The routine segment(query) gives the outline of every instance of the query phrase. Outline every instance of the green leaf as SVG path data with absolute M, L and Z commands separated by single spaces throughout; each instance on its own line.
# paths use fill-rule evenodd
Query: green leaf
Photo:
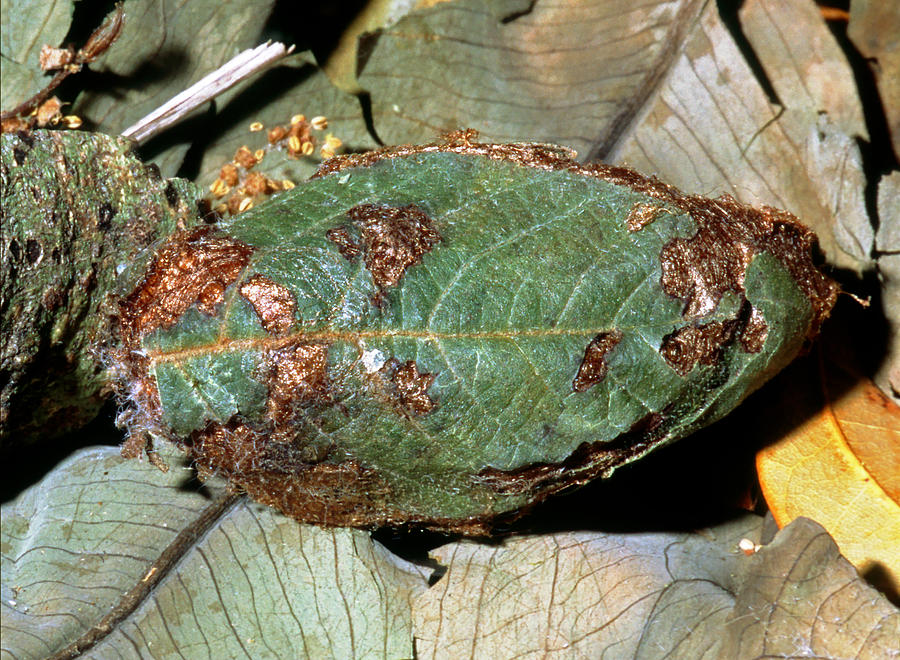
M 840 657 L 890 657 L 900 633 L 900 614 L 881 594 L 863 583 L 822 527 L 805 518 L 797 520 L 754 554 L 752 548 L 759 543 L 761 518 L 747 516 L 697 533 L 656 532 L 621 535 L 583 532 L 512 538 L 493 546 L 467 542 L 453 543 L 434 550 L 431 557 L 448 568 L 441 581 L 414 601 L 417 658 L 458 657 L 503 658 L 529 656 L 661 658 Z M 749 544 L 748 556 L 738 546 L 742 538 Z
M 0 229 L 0 368 L 0 444 L 43 436 L 51 438 L 91 420 L 108 394 L 108 377 L 103 353 L 112 341 L 111 329 L 118 310 L 112 296 L 120 269 L 134 262 L 139 253 L 177 228 L 198 223 L 197 188 L 185 180 L 163 180 L 156 168 L 146 166 L 133 155 L 126 141 L 92 133 L 38 131 L 28 134 L 0 136 L 2 151 Z
M 58 652 L 88 648 L 91 657 L 119 657 L 133 655 L 136 645 L 161 658 L 207 655 L 218 657 L 413 657 L 410 598 L 425 589 L 426 573 L 392 555 L 362 532 L 300 526 L 270 509 L 233 498 L 221 499 L 221 488 L 213 488 L 214 500 L 192 488 L 193 469 L 178 462 L 175 450 L 162 448 L 162 455 L 176 465 L 165 476 L 150 465 L 123 459 L 113 447 L 87 449 L 70 457 L 41 482 L 2 508 L 2 623 L 4 651 L 21 658 L 43 658 Z
M 0 37 L 0 58 L 3 74 L 0 78 L 0 109 L 10 110 L 42 89 L 50 79 L 41 69 L 39 59 L 41 49 L 45 44 L 54 47 L 61 46 L 71 23 L 74 4 L 71 0 L 48 2 L 41 0 L 5 0 L 0 7 L 0 23 L 3 27 Z
M 125 391 L 132 394 L 133 424 L 182 441 L 204 472 L 224 474 L 258 499 L 306 522 L 365 525 L 410 521 L 471 532 L 484 530 L 496 515 L 517 510 L 562 488 L 588 481 L 721 417 L 793 357 L 831 308 L 837 289 L 809 261 L 811 234 L 786 213 L 742 207 L 731 200 L 680 196 L 675 190 L 625 169 L 580 166 L 549 146 L 473 144 L 470 135 L 456 135 L 454 141 L 425 147 L 404 147 L 328 161 L 317 177 L 220 227 L 179 233 L 160 249 L 140 286 L 129 295 L 123 320 Z

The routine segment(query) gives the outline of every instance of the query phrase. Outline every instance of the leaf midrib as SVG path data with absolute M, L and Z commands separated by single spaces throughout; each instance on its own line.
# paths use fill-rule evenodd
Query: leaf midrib
M 598 334 L 610 331 L 609 326 L 594 328 L 579 328 L 529 329 L 505 331 L 449 332 L 437 332 L 425 330 L 372 330 L 338 331 L 327 330 L 295 333 L 281 337 L 263 337 L 243 339 L 227 339 L 213 343 L 174 351 L 160 350 L 147 350 L 147 356 L 152 364 L 175 362 L 205 355 L 244 350 L 274 350 L 297 342 L 322 343 L 347 342 L 356 343 L 360 340 L 371 339 L 406 338 L 427 340 L 437 342 L 460 339 L 509 341 L 526 337 L 543 337 L 566 336 L 592 338 Z

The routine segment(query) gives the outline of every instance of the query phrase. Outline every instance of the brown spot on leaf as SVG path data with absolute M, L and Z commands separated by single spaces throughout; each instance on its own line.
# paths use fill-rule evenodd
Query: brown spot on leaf
M 218 305 L 224 301 L 225 284 L 220 281 L 211 281 L 204 286 L 198 295 L 196 301 L 197 307 L 200 311 L 208 316 L 212 316 L 216 314 Z
M 288 289 L 267 277 L 256 273 L 239 287 L 239 292 L 253 307 L 264 329 L 271 334 L 282 335 L 288 332 L 294 322 L 294 312 L 296 308 L 296 299 Z
M 329 383 L 327 372 L 327 346 L 323 344 L 296 342 L 267 352 L 266 359 L 268 370 L 266 378 L 269 388 L 267 404 L 267 416 L 273 423 L 275 435 L 284 438 L 291 436 L 290 428 L 285 428 L 293 423 L 295 416 L 302 411 L 303 405 L 315 402 L 325 402 L 330 400 Z
M 190 230 L 177 232 L 158 252 L 147 273 L 137 288 L 126 299 L 122 305 L 121 327 L 125 342 L 130 344 L 152 331 L 173 326 L 189 307 L 196 303 L 202 313 L 214 315 L 218 304 L 222 302 L 225 288 L 235 281 L 248 262 L 253 250 L 250 246 L 218 233 L 211 227 L 201 227 Z
M 404 524 L 418 524 L 438 529 L 472 535 L 487 533 L 493 521 L 492 516 L 456 518 L 411 517 L 407 511 L 397 509 L 392 503 L 393 496 L 390 487 L 376 471 L 353 460 L 341 460 L 336 456 L 325 455 L 315 463 L 308 462 L 303 444 L 278 442 L 265 430 L 256 429 L 236 417 L 225 424 L 210 423 L 205 429 L 194 432 L 185 446 L 204 480 L 214 475 L 227 478 L 232 489 L 245 492 L 257 502 L 274 507 L 299 522 L 330 526 L 371 527 Z
M 716 363 L 720 357 L 723 349 L 733 339 L 737 323 L 733 321 L 725 322 L 718 321 L 699 325 L 690 325 L 679 329 L 664 337 L 660 350 L 660 354 L 673 369 L 681 376 L 685 376 L 698 364 L 710 365 Z
M 577 392 L 583 392 L 604 379 L 608 370 L 606 359 L 608 352 L 614 348 L 622 339 L 622 333 L 616 330 L 599 333 L 588 345 L 576 376 L 573 381 L 573 390 Z
M 44 290 L 41 296 L 41 306 L 49 312 L 52 312 L 64 305 L 68 298 L 68 291 L 55 286 L 51 286 Z
M 745 272 L 756 252 L 751 237 L 745 228 L 720 221 L 713 221 L 701 226 L 700 230 L 690 239 L 674 239 L 664 247 L 661 256 L 663 287 L 668 294 L 685 301 L 684 316 L 688 319 L 697 319 L 714 311 L 724 293 L 728 290 L 743 294 L 743 281 Z
M 740 339 L 743 350 L 748 353 L 757 353 L 762 350 L 766 340 L 768 332 L 768 325 L 757 308 L 752 308 L 750 315 L 740 335 Z
M 757 254 L 768 252 L 780 260 L 813 305 L 813 320 L 811 335 L 816 333 L 821 322 L 828 314 L 838 291 L 837 285 L 818 270 L 810 259 L 810 250 L 815 236 L 789 213 L 768 207 L 757 209 L 741 205 L 728 195 L 715 200 L 699 197 L 683 197 L 674 202 L 691 215 L 699 228 L 692 238 L 675 238 L 665 246 L 661 254 L 663 288 L 668 294 L 685 301 L 684 316 L 693 321 L 713 311 L 727 290 L 743 294 L 746 269 Z
M 353 239 L 350 235 L 346 227 L 337 227 L 326 232 L 326 238 L 335 243 L 338 247 L 339 252 L 343 257 L 349 261 L 353 260 L 361 254 L 361 248 Z
M 404 363 L 397 368 L 391 379 L 395 386 L 400 404 L 404 411 L 411 416 L 423 415 L 431 411 L 436 405 L 427 392 L 428 388 L 432 385 L 435 379 L 435 375 L 430 373 L 420 373 L 417 364 L 411 360 Z
M 234 417 L 226 424 L 209 424 L 205 429 L 193 433 L 187 447 L 202 477 L 217 475 L 226 477 L 234 489 L 245 491 L 256 501 L 276 508 L 296 520 L 312 524 L 362 527 L 392 522 L 392 510 L 384 505 L 390 498 L 389 488 L 375 472 L 352 460 L 308 463 L 301 446 L 279 442 L 264 430 L 258 430 Z
M 444 152 L 483 155 L 491 158 L 544 169 L 566 169 L 571 165 L 582 167 L 572 158 L 576 155 L 574 151 L 554 145 L 518 143 L 514 144 L 489 144 L 476 142 L 478 132 L 470 129 L 448 133 L 435 143 L 423 145 L 407 145 L 391 146 L 368 152 L 338 155 L 322 163 L 312 177 L 315 178 L 338 172 L 348 168 L 370 166 L 382 160 L 432 152 Z
M 735 331 L 739 329 L 740 346 L 746 352 L 757 352 L 762 349 L 768 332 L 768 325 L 760 311 L 751 305 L 745 297 L 744 280 L 747 268 L 755 256 L 764 252 L 776 257 L 790 273 L 812 305 L 812 317 L 808 337 L 815 337 L 821 323 L 828 315 L 839 290 L 836 284 L 817 269 L 809 256 L 815 236 L 788 213 L 767 207 L 756 209 L 739 204 L 728 195 L 715 200 L 698 197 L 684 198 L 676 202 L 697 222 L 698 230 L 692 237 L 671 240 L 661 251 L 662 285 L 667 294 L 685 301 L 684 317 L 692 324 L 671 334 L 664 341 L 660 352 L 679 374 L 685 375 L 697 364 L 712 364 L 721 354 L 721 348 L 732 339 Z M 698 320 L 715 310 L 724 294 L 730 290 L 743 298 L 741 317 L 724 323 L 697 324 Z
M 607 475 L 615 468 L 643 456 L 666 439 L 665 431 L 666 411 L 649 413 L 635 423 L 629 430 L 610 442 L 581 443 L 564 461 L 553 463 L 540 462 L 510 470 L 491 468 L 482 469 L 474 479 L 501 495 L 534 494 L 535 503 L 560 490 L 584 484 L 601 475 Z
M 357 225 L 361 233 L 365 263 L 379 289 L 396 286 L 408 268 L 421 262 L 422 257 L 441 239 L 432 220 L 422 209 L 415 205 L 399 207 L 371 204 L 363 204 L 351 208 L 346 215 Z M 350 239 L 345 229 L 343 234 L 332 234 L 341 240 Z M 352 243 L 344 242 L 342 251 L 352 251 Z
M 626 219 L 626 224 L 629 231 L 633 232 L 641 230 L 647 225 L 654 221 L 665 209 L 655 204 L 641 203 L 635 203 L 632 207 Z

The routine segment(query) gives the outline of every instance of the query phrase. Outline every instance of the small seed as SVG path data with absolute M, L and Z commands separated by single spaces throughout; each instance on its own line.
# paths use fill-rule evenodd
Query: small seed
M 254 172 L 248 175 L 244 184 L 244 189 L 247 194 L 253 196 L 259 194 L 265 193 L 267 189 L 267 179 L 262 173 Z
M 239 193 L 236 193 L 231 195 L 228 199 L 227 204 L 228 212 L 233 215 L 237 214 L 239 211 L 239 207 L 245 198 Z
M 220 178 L 217 178 L 210 186 L 210 191 L 214 197 L 218 198 L 222 197 L 228 193 L 231 187 L 224 181 Z
M 71 129 L 75 129 L 79 128 L 82 124 L 82 120 L 80 117 L 73 115 L 67 115 L 62 118 L 62 121 L 67 128 Z

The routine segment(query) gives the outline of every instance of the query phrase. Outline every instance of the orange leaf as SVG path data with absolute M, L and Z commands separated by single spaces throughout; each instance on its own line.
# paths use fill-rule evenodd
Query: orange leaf
M 757 468 L 763 494 L 780 528 L 800 516 L 812 518 L 824 526 L 834 538 L 844 555 L 864 574 L 877 575 L 888 582 L 895 593 L 900 585 L 900 408 L 890 400 L 868 379 L 860 379 L 834 363 L 821 367 L 820 376 L 824 396 L 784 438 L 760 451 L 757 456 Z

